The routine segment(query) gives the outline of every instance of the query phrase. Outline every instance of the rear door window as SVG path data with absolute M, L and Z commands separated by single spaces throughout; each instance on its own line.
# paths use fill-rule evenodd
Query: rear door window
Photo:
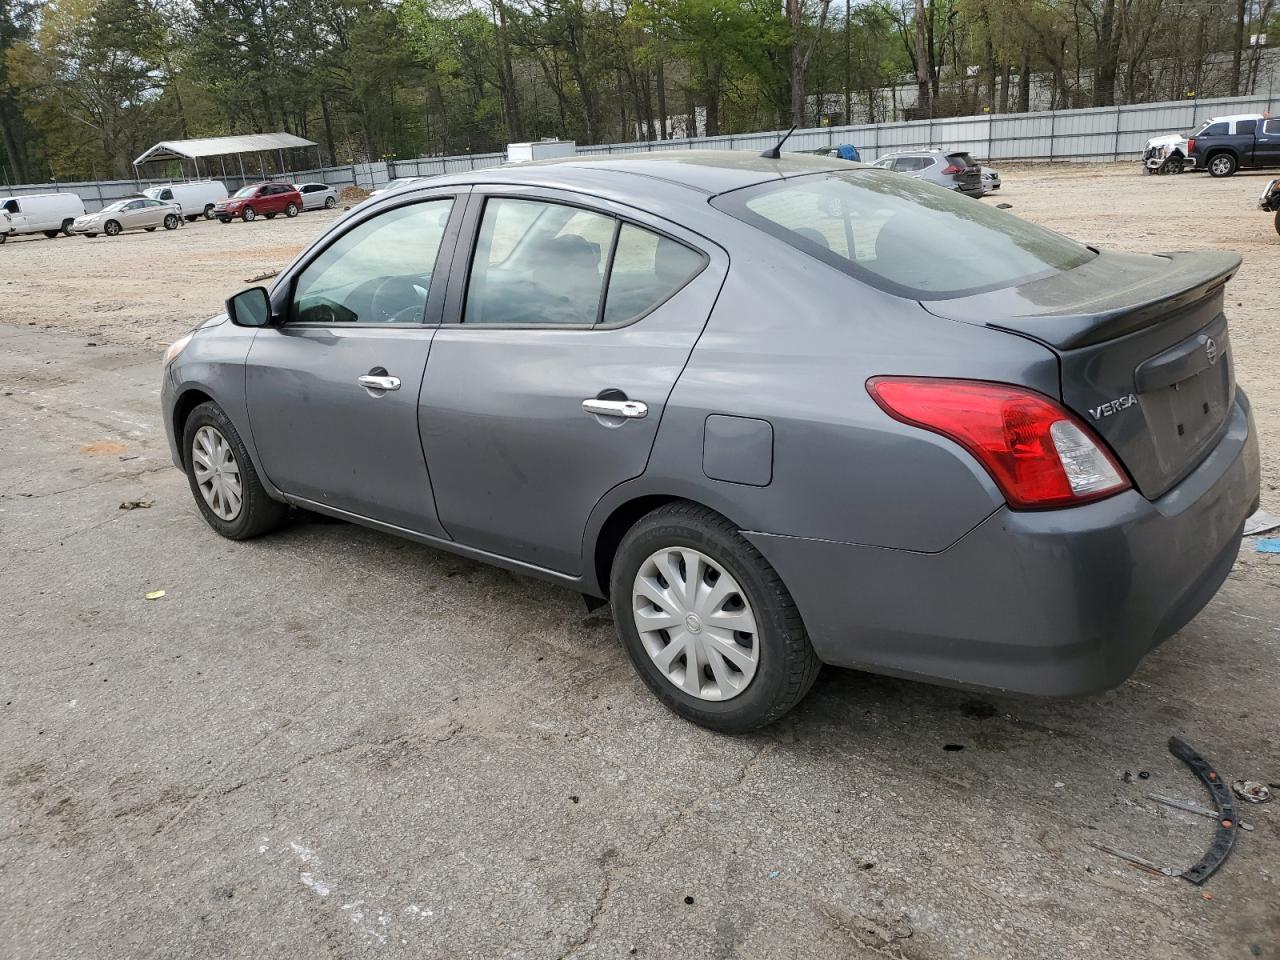
M 1018 284 L 1081 265 L 1095 256 L 1088 248 L 1051 231 L 958 194 L 920 181 L 865 168 L 796 177 L 722 194 L 711 202 L 715 207 L 828 264 L 889 293 L 914 299 L 947 299 Z
M 1255 119 L 1236 121 L 1236 127 L 1235 131 L 1237 135 L 1253 135 L 1257 128 L 1257 120 Z
M 613 257 L 602 323 L 611 324 L 622 323 L 645 314 L 668 299 L 699 272 L 707 261 L 704 255 L 672 239 L 625 222 L 620 228 Z
M 607 215 L 563 204 L 494 196 L 486 201 L 470 273 L 463 322 L 473 324 L 516 324 L 591 325 L 597 322 L 602 302 L 607 257 L 612 246 L 616 221 Z
M 1264 122 L 1263 132 L 1269 135 L 1280 135 L 1280 119 L 1271 119 Z

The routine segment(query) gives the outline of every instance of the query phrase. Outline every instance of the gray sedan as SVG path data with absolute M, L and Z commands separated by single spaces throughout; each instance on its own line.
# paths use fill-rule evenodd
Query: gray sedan
M 84 215 L 75 219 L 71 226 L 71 231 L 92 238 L 101 233 L 114 237 L 125 231 L 140 229 L 151 232 L 162 226 L 167 230 L 176 230 L 181 223 L 181 209 L 177 204 L 148 198 L 132 198 L 115 202 L 94 213 Z
M 774 159 L 722 152 L 666 152 L 503 168 L 424 180 L 354 208 L 305 249 L 269 289 L 251 288 L 167 352 L 161 395 L 174 463 L 187 474 L 195 504 L 213 531 L 239 541 L 280 527 L 291 504 L 543 579 L 611 607 L 621 642 L 644 683 L 678 714 L 717 730 L 740 733 L 778 718 L 802 699 L 824 663 L 956 685 L 1060 696 L 1121 683 L 1146 653 L 1197 614 L 1227 576 L 1260 493 L 1258 447 L 1247 398 L 1235 383 L 1223 288 L 1241 261 L 1230 253 L 1138 255 L 1099 251 L 932 185 L 845 161 L 789 155 Z
M 303 210 L 332 209 L 336 206 L 338 198 L 338 191 L 332 186 L 325 183 L 314 182 L 297 184 L 295 188 L 303 199 Z

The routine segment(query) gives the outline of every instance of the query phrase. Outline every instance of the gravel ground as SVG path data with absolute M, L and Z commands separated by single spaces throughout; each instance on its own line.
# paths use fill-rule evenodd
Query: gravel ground
M 1164 747 L 1170 733 L 1184 736 L 1230 775 L 1280 782 L 1280 560 L 1249 551 L 1210 607 L 1113 692 L 1061 702 L 979 695 L 828 669 L 804 704 L 781 723 L 752 737 L 722 738 L 679 721 L 658 706 L 630 670 L 605 613 L 586 614 L 573 594 L 353 526 L 300 519 L 272 538 L 232 545 L 206 529 L 168 455 L 158 416 L 158 351 L 257 273 L 281 266 L 331 218 L 317 213 L 251 224 L 198 223 L 174 233 L 13 242 L 0 249 L 7 294 L 0 317 L 0 844 L 0 958 L 430 957 L 887 958 L 894 960 L 1068 960 L 1100 954 L 1140 958 L 1280 958 L 1280 802 L 1243 811 L 1255 827 L 1205 888 L 1146 873 L 1097 851 L 1101 840 L 1183 867 L 1207 850 L 1212 824 L 1146 801 L 1150 790 L 1207 803 L 1206 794 Z M 1005 169 L 1003 197 L 1019 213 L 1092 243 L 1151 251 L 1222 245 L 1245 253 L 1245 267 L 1229 291 L 1238 376 L 1253 397 L 1265 460 L 1264 505 L 1280 513 L 1275 285 L 1280 239 L 1252 202 L 1263 178 L 1143 177 L 1129 167 Z

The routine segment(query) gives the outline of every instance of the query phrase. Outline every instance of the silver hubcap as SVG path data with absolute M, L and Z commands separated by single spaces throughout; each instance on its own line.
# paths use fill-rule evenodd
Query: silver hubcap
M 754 616 L 746 595 L 734 578 L 717 562 L 695 549 L 673 546 L 653 553 L 641 566 L 633 584 L 633 617 L 643 646 L 666 679 L 687 694 L 704 700 L 725 701 L 742 693 L 752 681 L 758 665 L 759 644 Z
M 1224 173 L 1229 169 L 1229 162 L 1225 159 L 1219 159 L 1214 162 L 1215 172 Z
M 206 503 L 216 516 L 225 521 L 233 521 L 241 511 L 242 491 L 239 468 L 230 445 L 218 430 L 210 426 L 202 426 L 194 436 L 192 450 L 192 465 L 197 486 Z

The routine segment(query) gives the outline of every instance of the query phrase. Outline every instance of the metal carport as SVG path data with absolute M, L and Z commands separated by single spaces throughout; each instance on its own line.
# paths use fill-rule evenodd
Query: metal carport
M 191 161 L 197 177 L 201 177 L 200 160 L 218 158 L 223 177 L 227 177 L 224 157 L 236 156 L 242 181 L 246 179 L 243 157 L 245 153 L 258 155 L 260 171 L 264 177 L 268 175 L 261 155 L 275 153 L 279 163 L 279 173 L 285 173 L 284 151 L 318 146 L 315 142 L 284 132 L 166 141 L 155 144 L 133 161 L 136 177 L 141 164 L 166 161 Z M 204 175 L 210 175 L 211 162 L 206 162 Z

